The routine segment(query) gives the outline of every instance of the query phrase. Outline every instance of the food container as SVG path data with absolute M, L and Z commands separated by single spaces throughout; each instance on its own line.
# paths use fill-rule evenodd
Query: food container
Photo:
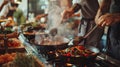
M 22 42 L 18 39 L 16 38 L 12 38 L 8 39 L 8 40 L 6 44 L 7 46 L 7 51 L 8 53 L 17 52 L 22 52 L 22 53 L 26 52 L 25 48 L 23 44 L 24 43 L 20 43 Z M 0 40 L 1 41 L 0 44 L 0 52 L 1 54 L 5 53 L 6 50 L 4 40 Z

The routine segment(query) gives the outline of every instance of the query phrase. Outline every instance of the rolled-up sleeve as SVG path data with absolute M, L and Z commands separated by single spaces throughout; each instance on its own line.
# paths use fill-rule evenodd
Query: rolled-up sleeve
M 80 5 L 81 0 L 74 0 L 72 1 L 73 5 L 77 3 L 79 3 Z
M 0 19 L 2 17 L 6 17 L 8 13 L 9 9 L 9 5 L 5 5 L 1 11 L 0 14 Z

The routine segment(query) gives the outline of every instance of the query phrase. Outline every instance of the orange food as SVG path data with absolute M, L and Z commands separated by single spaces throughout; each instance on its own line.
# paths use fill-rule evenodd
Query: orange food
M 20 42 L 20 41 L 16 39 L 11 39 L 13 40 L 9 40 L 8 43 L 8 47 L 19 47 L 21 43 Z
M 9 39 L 7 43 L 7 46 L 10 47 L 20 47 L 21 46 L 21 42 L 17 39 Z M 4 47 L 4 40 L 1 45 L 0 43 L 0 47 Z
M 16 55 L 16 53 L 13 53 L 9 54 L 7 53 L 3 55 L 0 55 L 0 64 L 9 63 L 7 62 L 13 61 Z

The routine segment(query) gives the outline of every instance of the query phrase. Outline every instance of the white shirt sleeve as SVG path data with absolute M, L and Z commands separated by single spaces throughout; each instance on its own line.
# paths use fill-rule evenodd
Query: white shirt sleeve
M 73 4 L 78 3 L 82 2 L 80 1 L 82 0 L 73 0 L 72 2 Z
M 8 4 L 4 6 L 0 13 L 0 19 L 2 17 L 6 17 L 9 11 L 9 4 Z

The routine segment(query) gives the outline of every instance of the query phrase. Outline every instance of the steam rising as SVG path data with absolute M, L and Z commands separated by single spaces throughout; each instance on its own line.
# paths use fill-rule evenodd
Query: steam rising
M 57 28 L 58 32 L 57 36 L 58 35 L 61 36 L 65 36 L 69 34 L 71 34 L 72 36 L 73 32 L 69 27 L 68 29 L 68 25 L 70 24 L 63 22 L 65 23 L 60 23 L 62 22 L 62 18 L 61 13 L 62 13 L 64 9 L 61 7 L 60 6 L 58 2 L 54 1 L 53 2 L 52 1 L 48 10 L 48 17 L 47 26 L 47 30 L 51 31 L 49 30 L 56 28 Z
M 51 30 L 53 28 L 58 28 L 58 27 L 61 23 L 62 19 L 61 14 L 62 10 L 59 5 L 55 2 L 51 3 L 49 8 L 48 11 L 48 21 L 47 22 L 48 28 L 46 29 Z
M 57 2 L 52 2 L 49 7 L 48 11 L 48 15 L 47 26 L 46 30 L 50 31 L 52 29 L 57 28 L 58 33 L 56 33 L 58 34 L 54 36 L 54 37 L 49 34 L 48 37 L 43 36 L 39 35 L 41 36 L 36 35 L 35 40 L 37 43 L 41 44 L 41 40 L 46 39 L 56 40 L 60 40 L 61 39 L 62 41 L 61 37 L 65 37 L 68 38 L 73 37 L 74 33 L 74 30 L 71 29 L 69 23 L 61 23 L 62 19 L 61 12 L 63 12 L 63 10 L 59 5 Z M 61 38 L 58 38 L 59 37 Z M 56 38 L 58 39 L 55 39 Z

